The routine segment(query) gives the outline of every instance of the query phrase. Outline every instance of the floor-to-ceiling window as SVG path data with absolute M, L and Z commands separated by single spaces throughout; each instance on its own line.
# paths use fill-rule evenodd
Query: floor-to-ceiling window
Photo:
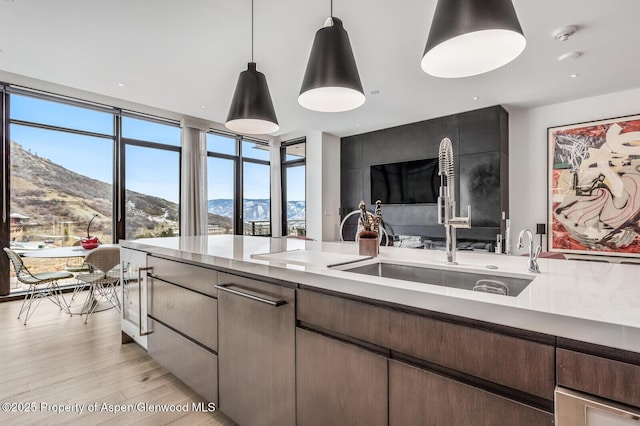
M 283 235 L 306 236 L 306 143 L 305 139 L 297 139 L 295 140 L 283 142 L 281 146 L 282 195 L 282 231 Z
M 148 117 L 123 115 L 121 122 L 125 164 L 124 170 L 125 194 L 124 198 L 125 238 L 130 239 L 178 236 L 179 232 L 180 168 L 180 129 L 177 123 Z
M 212 131 L 207 134 L 208 170 L 208 234 L 230 233 L 241 235 L 254 235 L 267 236 L 271 234 L 270 150 L 267 142 L 246 139 L 239 136 Z
M 236 174 L 238 166 L 238 142 L 236 138 L 231 136 L 213 133 L 207 133 L 207 148 L 208 152 L 207 165 L 208 215 L 207 229 L 209 234 L 235 234 L 236 214 Z
M 115 134 L 115 109 L 24 90 L 11 90 L 7 98 L 8 142 L 4 160 L 8 166 L 2 177 L 10 182 L 3 201 L 8 203 L 9 232 L 3 243 L 19 253 L 57 247 L 80 245 L 81 238 L 89 233 L 104 243 L 112 243 L 114 239 L 114 199 L 113 195 Z M 52 258 L 39 259 L 25 258 L 24 262 L 32 273 L 68 268 L 71 260 Z M 14 272 L 11 268 L 9 276 L 11 283 L 10 291 L 21 291 L 20 283 L 10 278 Z
M 252 235 L 271 236 L 271 213 L 270 154 L 269 145 L 262 142 L 243 140 L 241 145 L 242 169 L 243 231 L 243 235 Z
M 0 82 L 0 115 L 2 118 L 2 126 L 0 126 L 0 148 L 2 152 L 2 159 L 0 182 L 0 205 L 1 211 L 0 215 L 2 220 L 0 223 L 0 242 L 6 247 L 9 243 L 10 239 L 9 206 L 10 202 L 7 196 L 9 192 L 10 176 L 8 172 L 9 160 L 9 140 L 7 137 L 8 127 L 6 109 L 8 105 L 8 96 L 5 85 Z M 9 270 L 11 266 L 8 258 L 3 255 L 0 259 L 0 271 L 5 271 L 0 273 L 0 295 L 4 295 L 9 294 L 10 290 Z
M 77 245 L 87 232 L 88 223 L 93 219 L 90 232 L 104 243 L 112 243 L 113 233 L 114 122 L 113 112 L 67 104 L 61 102 L 12 93 L 10 97 L 10 225 L 10 247 L 31 250 L 60 246 Z
M 20 252 L 80 244 L 80 239 L 88 233 L 98 237 L 101 243 L 111 243 L 126 238 L 174 236 L 179 234 L 180 158 L 180 130 L 178 122 L 139 114 L 112 107 L 14 86 L 2 85 L 3 92 L 1 112 L 4 125 L 0 134 L 3 140 L 2 194 L 3 224 L 0 240 L 1 246 L 9 246 Z M 47 261 L 24 258 L 33 272 L 61 269 L 68 265 L 64 259 Z M 0 294 L 6 294 L 8 281 L 7 268 L 3 268 L 0 284 Z

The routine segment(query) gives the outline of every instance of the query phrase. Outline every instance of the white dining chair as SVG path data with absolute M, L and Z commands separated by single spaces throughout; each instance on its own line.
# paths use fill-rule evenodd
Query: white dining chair
M 120 256 L 120 249 L 117 247 L 99 247 L 90 251 L 85 257 L 83 267 L 88 271 L 79 273 L 76 278 L 79 282 L 85 283 L 88 288 L 88 293 L 81 311 L 81 315 L 86 313 L 85 324 L 94 312 L 98 303 L 103 301 L 108 302 L 113 305 L 116 309 L 121 310 L 120 300 L 117 293 L 117 286 L 120 280 L 120 272 L 119 268 Z
M 31 273 L 17 253 L 10 249 L 5 247 L 4 250 L 13 265 L 17 280 L 22 283 L 28 286 L 28 290 L 23 301 L 18 317 L 25 313 L 24 325 L 26 325 L 28 320 L 39 304 L 42 298 L 46 297 L 63 310 L 69 313 L 69 308 L 59 287 L 58 281 L 63 279 L 72 278 L 73 274 L 66 271 L 55 271 L 36 273 Z M 35 300 L 35 307 L 33 304 Z

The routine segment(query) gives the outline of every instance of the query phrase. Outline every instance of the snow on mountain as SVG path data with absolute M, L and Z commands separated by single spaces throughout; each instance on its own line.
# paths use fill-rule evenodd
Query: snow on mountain
M 243 216 L 245 221 L 268 220 L 270 217 L 270 199 L 245 199 L 243 204 L 244 208 Z M 214 214 L 231 218 L 233 215 L 234 204 L 232 199 L 216 199 L 212 200 L 208 200 L 208 212 Z M 287 204 L 287 220 L 300 219 L 305 219 L 305 201 L 289 201 Z

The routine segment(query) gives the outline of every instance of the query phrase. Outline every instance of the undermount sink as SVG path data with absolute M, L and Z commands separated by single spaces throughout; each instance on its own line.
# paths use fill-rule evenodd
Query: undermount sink
M 336 269 L 354 273 L 428 284 L 501 295 L 515 297 L 519 295 L 534 279 L 500 275 L 461 271 L 455 271 L 448 269 L 441 269 L 423 266 L 417 266 L 378 261 L 373 263 L 361 264 L 357 266 L 349 265 L 344 265 Z

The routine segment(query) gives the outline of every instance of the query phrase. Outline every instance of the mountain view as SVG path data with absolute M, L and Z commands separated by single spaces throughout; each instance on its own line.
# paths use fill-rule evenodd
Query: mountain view
M 243 204 L 244 208 L 243 216 L 245 221 L 252 221 L 269 220 L 270 214 L 270 199 L 245 199 Z M 208 212 L 212 214 L 230 218 L 233 217 L 233 199 L 215 199 L 208 201 Z M 287 204 L 287 220 L 305 220 L 305 201 L 289 201 Z
M 11 194 L 12 238 L 18 242 L 32 240 L 50 240 L 58 243 L 57 239 L 62 238 L 69 244 L 86 234 L 86 226 L 93 216 L 97 215 L 91 226 L 91 234 L 98 236 L 103 243 L 111 242 L 113 206 L 113 189 L 111 184 L 93 179 L 65 168 L 45 158 L 40 157 L 23 149 L 21 144 L 11 141 Z M 165 199 L 127 190 L 126 195 L 126 239 L 175 235 L 178 230 L 178 205 Z M 226 229 L 231 228 L 232 222 L 230 218 L 211 213 L 208 218 L 209 224 L 214 224 Z
M 33 240 L 58 243 L 61 239 L 65 245 L 71 244 L 86 234 L 87 223 L 95 216 L 91 226 L 91 234 L 98 236 L 103 243 L 111 243 L 113 206 L 113 185 L 74 172 L 26 150 L 20 144 L 11 141 L 11 193 L 12 239 L 18 242 Z M 126 191 L 126 239 L 177 235 L 178 227 L 178 205 L 167 200 L 133 191 Z M 229 199 L 208 200 L 208 221 L 210 232 L 231 233 L 233 226 L 233 201 Z M 244 199 L 244 221 L 268 221 L 270 216 L 270 199 Z M 292 220 L 305 220 L 305 201 L 290 201 L 287 206 L 287 219 Z

